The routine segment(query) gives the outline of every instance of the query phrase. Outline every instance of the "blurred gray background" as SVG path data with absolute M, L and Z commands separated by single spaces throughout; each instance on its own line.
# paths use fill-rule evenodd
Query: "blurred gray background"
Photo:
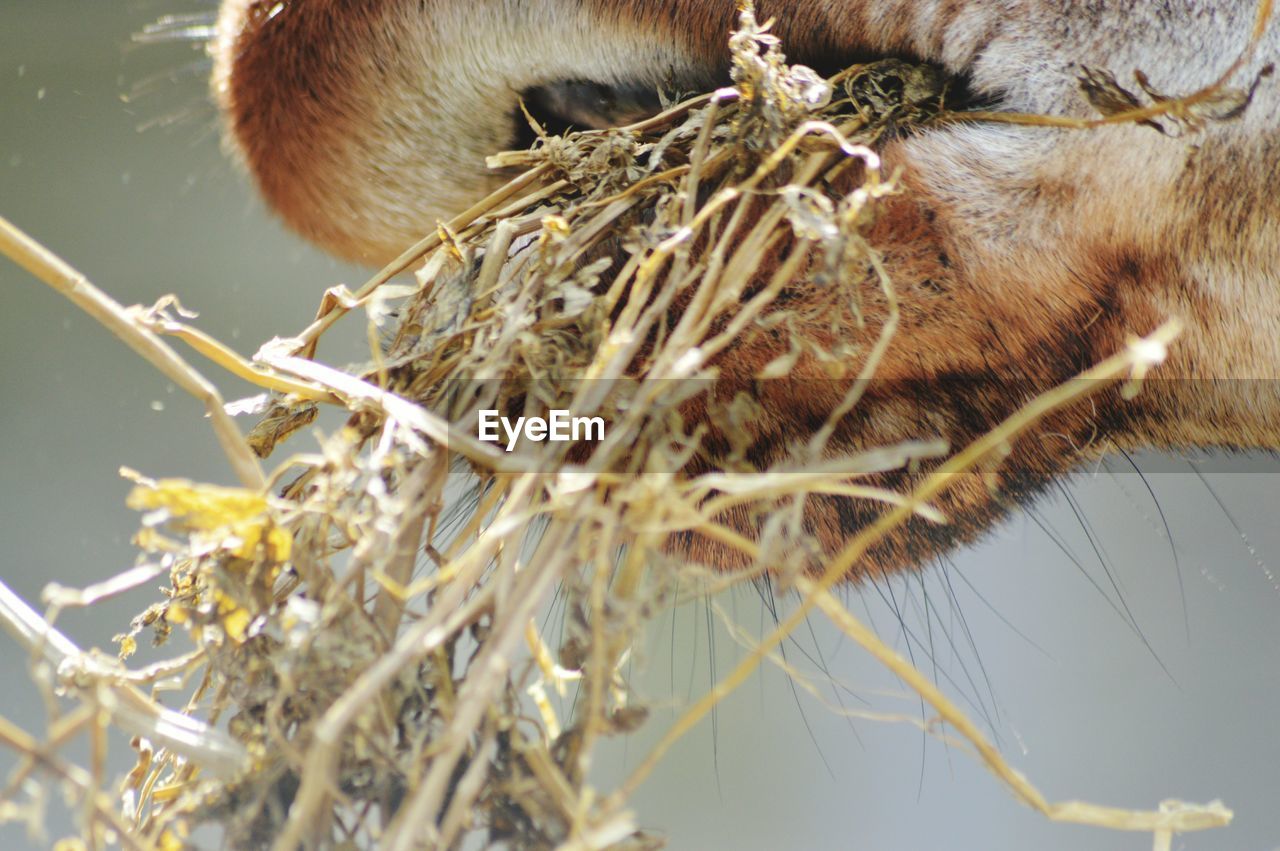
M 1273 459 L 1142 457 L 1145 481 L 1121 458 L 1087 471 L 984 543 L 923 574 L 849 594 L 850 605 L 971 709 L 1008 757 L 1050 797 L 1147 808 L 1166 796 L 1202 801 L 1220 797 L 1236 810 L 1235 824 L 1223 831 L 1176 838 L 1174 848 L 1270 851 L 1280 847 L 1280 659 L 1280 534 L 1275 523 L 1280 481 Z M 130 36 L 161 15 L 214 10 L 210 3 L 0 0 L 0 212 L 43 241 L 126 305 L 177 292 L 208 332 L 249 354 L 271 336 L 299 331 L 328 285 L 361 283 L 363 271 L 337 265 L 282 231 L 219 151 L 214 113 L 204 97 L 203 54 L 188 43 L 132 46 Z M 1015 802 L 972 757 L 905 724 L 842 718 L 839 707 L 921 716 L 920 703 L 816 617 L 786 650 L 787 663 L 814 674 L 818 695 L 792 688 L 776 667 L 753 680 L 677 748 L 634 800 L 642 821 L 680 849 L 1145 849 L 1150 838 L 1049 823 Z M 125 508 L 120 464 L 154 475 L 231 482 L 199 407 L 63 299 L 0 259 L 0 577 L 32 602 L 47 582 L 86 585 L 133 565 L 137 515 Z M 703 608 L 688 608 L 656 625 L 635 676 L 656 710 L 646 733 L 615 747 L 597 775 L 602 786 L 621 779 L 681 708 L 740 657 L 741 649 Z M 1 715 L 39 733 L 44 710 L 27 685 L 24 655 L 0 635 Z M 104 647 L 151 598 L 144 592 L 59 621 L 78 642 Z M 759 595 L 745 588 L 715 604 L 752 634 L 771 618 Z M 0 827 L 0 848 L 46 847 L 69 830 L 66 811 L 54 807 L 49 837 L 39 841 L 15 826 Z M 218 379 L 228 399 L 250 388 Z M 116 746 L 111 766 L 127 768 L 130 754 Z

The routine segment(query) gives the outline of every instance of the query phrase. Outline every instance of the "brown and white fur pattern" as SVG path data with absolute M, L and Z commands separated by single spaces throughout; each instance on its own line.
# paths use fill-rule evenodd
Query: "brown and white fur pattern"
M 888 169 L 901 168 L 906 192 L 890 201 L 870 233 L 902 298 L 902 324 L 878 374 L 882 381 L 838 430 L 837 444 L 846 451 L 920 436 L 923 422 L 957 447 L 982 433 L 1033 395 L 1123 347 L 1127 335 L 1179 316 L 1189 327 L 1148 391 L 1131 403 L 1106 393 L 1041 425 L 1000 468 L 999 488 L 978 477 L 954 489 L 941 505 L 954 522 L 942 527 L 917 520 L 876 548 L 866 570 L 908 566 L 978 534 L 1015 502 L 1108 447 L 1179 446 L 1280 447 L 1280 403 L 1273 380 L 1280 372 L 1280 90 L 1274 77 L 1262 80 L 1252 104 L 1239 117 L 1176 136 L 1129 124 L 1088 131 L 991 124 L 939 126 L 889 143 L 881 153 Z M 233 141 L 268 201 L 295 230 L 339 255 L 380 264 L 501 182 L 482 162 L 517 137 L 517 98 L 530 91 L 569 92 L 581 81 L 619 92 L 660 85 L 699 88 L 723 78 L 736 5 L 727 0 L 227 0 L 215 46 L 215 91 Z M 830 68 L 861 59 L 896 56 L 939 64 L 999 110 L 1093 117 L 1077 81 L 1081 65 L 1108 70 L 1124 83 L 1140 68 L 1158 90 L 1184 95 L 1213 83 L 1246 47 L 1255 14 L 1254 0 L 759 0 L 758 17 L 773 17 L 791 60 Z M 787 444 L 804 438 L 832 402 L 782 381 L 761 391 L 766 413 L 757 427 L 757 461 L 768 462 Z M 850 500 L 814 498 L 806 522 L 829 551 L 875 515 L 877 508 Z M 777 352 L 757 344 L 727 358 L 722 382 L 743 387 Z M 1280 26 L 1272 26 L 1231 84 L 1246 89 L 1265 64 L 1280 58 Z M 694 541 L 695 554 L 716 560 L 716 548 Z M 922 397 L 919 381 L 939 383 Z

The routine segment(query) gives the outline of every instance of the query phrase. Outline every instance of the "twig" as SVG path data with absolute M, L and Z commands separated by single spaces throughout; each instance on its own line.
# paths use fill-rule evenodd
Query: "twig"
M 357 290 L 351 304 L 334 303 L 329 310 L 320 316 L 297 337 L 294 352 L 309 357 L 313 356 L 316 343 L 321 335 L 352 307 L 361 302 L 389 280 L 404 271 L 442 243 L 441 230 L 437 230 L 406 250 Z M 539 166 L 520 175 L 448 222 L 447 228 L 456 232 L 481 216 L 490 213 L 517 193 L 535 184 L 545 176 L 549 167 Z
M 4 218 L 0 217 L 0 251 L 81 308 L 174 382 L 204 404 L 216 435 L 241 483 L 250 489 L 261 490 L 264 486 L 263 472 L 250 447 L 224 408 L 223 400 L 215 387 L 152 331 L 140 323 L 133 314 L 89 282 L 87 278 Z
M 30 654 L 39 656 L 56 672 L 62 685 L 71 691 L 80 692 L 93 688 L 105 689 L 111 699 L 101 700 L 101 704 L 121 728 L 133 734 L 148 737 L 219 776 L 233 777 L 244 767 L 247 756 L 242 745 L 223 732 L 187 715 L 160 706 L 126 682 L 127 674 L 87 655 L 61 632 L 49 624 L 4 583 L 0 580 L 0 625 Z

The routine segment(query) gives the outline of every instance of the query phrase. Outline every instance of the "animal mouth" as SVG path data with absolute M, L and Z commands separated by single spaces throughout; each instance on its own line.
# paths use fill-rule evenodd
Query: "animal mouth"
M 660 112 L 664 103 L 661 93 L 649 82 L 608 83 L 586 79 L 565 79 L 523 89 L 512 112 L 513 134 L 509 144 L 511 150 L 526 150 L 537 141 L 540 132 L 553 136 L 575 131 L 620 127 L 646 119 Z M 974 93 L 966 76 L 948 74 L 935 65 L 918 60 L 905 61 L 889 58 L 867 62 L 874 70 L 868 78 L 878 97 L 887 102 L 912 103 L 920 86 L 931 87 L 937 107 L 957 112 L 996 108 L 999 98 L 990 95 L 980 96 Z M 851 63 L 832 65 L 823 62 L 817 69 L 822 76 L 829 78 Z M 726 77 L 718 82 L 727 86 L 730 80 Z

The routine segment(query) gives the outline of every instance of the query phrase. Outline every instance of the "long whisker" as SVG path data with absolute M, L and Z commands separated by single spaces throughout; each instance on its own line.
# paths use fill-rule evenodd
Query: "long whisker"
M 167 15 L 144 27 L 142 31 L 134 34 L 131 40 L 137 44 L 207 41 L 216 36 L 216 13 L 211 11 L 191 13 Z

